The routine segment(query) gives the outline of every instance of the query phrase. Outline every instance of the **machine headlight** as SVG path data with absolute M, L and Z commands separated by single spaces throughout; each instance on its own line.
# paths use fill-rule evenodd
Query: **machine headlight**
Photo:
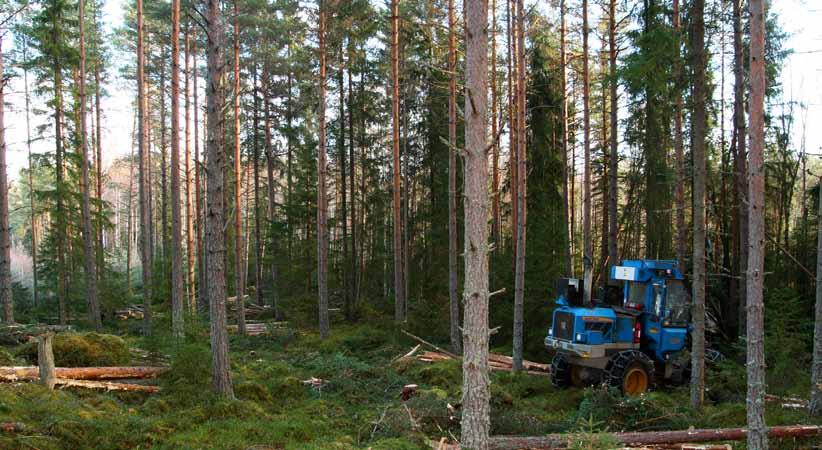
M 577 342 L 584 342 L 584 335 L 581 333 L 577 333 L 575 337 Z
M 549 328 L 548 332 L 548 336 L 552 336 L 553 335 L 553 331 L 552 328 Z

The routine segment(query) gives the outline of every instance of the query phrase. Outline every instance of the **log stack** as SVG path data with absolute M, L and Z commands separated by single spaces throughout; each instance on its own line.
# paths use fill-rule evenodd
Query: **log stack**
M 125 308 L 116 310 L 114 314 L 116 319 L 121 320 L 127 320 L 131 319 L 142 320 L 144 316 L 144 310 L 142 305 L 134 304 L 126 306 Z
M 489 353 L 489 365 L 491 369 L 495 371 L 505 371 L 509 372 L 513 371 L 513 359 L 509 356 L 491 353 Z M 523 360 L 523 372 L 530 375 L 547 376 L 550 374 L 550 365 L 531 361 Z M 444 361 L 454 359 L 451 355 L 435 351 L 427 351 L 416 356 L 416 360 L 424 362 L 431 362 Z

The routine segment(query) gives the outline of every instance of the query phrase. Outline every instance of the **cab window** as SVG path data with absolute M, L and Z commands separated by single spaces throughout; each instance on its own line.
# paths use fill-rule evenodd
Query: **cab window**
M 666 288 L 666 296 L 664 322 L 664 326 L 677 327 L 683 327 L 687 326 L 690 318 L 690 295 L 682 280 L 668 280 Z
M 636 282 L 630 282 L 629 287 L 628 298 L 626 302 L 626 306 L 635 306 L 644 307 L 645 301 L 646 285 L 642 283 Z

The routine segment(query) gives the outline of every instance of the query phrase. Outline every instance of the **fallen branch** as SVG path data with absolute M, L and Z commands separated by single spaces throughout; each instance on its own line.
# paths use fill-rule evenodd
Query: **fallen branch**
M 55 380 L 55 385 L 63 387 L 75 387 L 93 389 L 100 389 L 108 391 L 128 391 L 137 392 L 156 393 L 160 391 L 160 387 L 156 386 L 133 384 L 108 382 L 81 380 L 63 379 L 59 378 Z
M 610 436 L 619 443 L 626 446 L 661 445 L 724 441 L 737 441 L 744 440 L 747 436 L 747 430 L 743 428 L 724 428 L 722 429 L 697 429 L 676 431 L 634 432 L 611 433 Z M 571 434 L 553 434 L 545 436 L 532 437 L 497 436 L 491 438 L 489 448 L 493 450 L 511 450 L 527 448 L 533 450 L 562 449 L 567 447 L 570 440 L 575 436 Z M 816 426 L 794 425 L 795 426 L 777 426 L 768 428 L 768 436 L 775 439 L 809 437 L 822 435 L 822 426 Z M 451 450 L 458 450 L 456 446 Z
M 133 367 L 80 367 L 76 368 L 66 367 L 55 367 L 55 378 L 82 380 L 102 380 L 125 379 L 135 379 L 154 378 L 168 370 L 166 367 L 135 366 Z M 0 381 L 12 382 L 19 381 L 35 380 L 39 379 L 39 370 L 38 366 L 22 366 L 10 367 L 0 367 Z
M 458 356 L 439 347 L 427 341 L 404 330 L 401 330 L 403 334 L 404 334 L 421 343 L 428 346 L 433 348 L 438 351 L 450 357 L 455 359 L 459 359 Z

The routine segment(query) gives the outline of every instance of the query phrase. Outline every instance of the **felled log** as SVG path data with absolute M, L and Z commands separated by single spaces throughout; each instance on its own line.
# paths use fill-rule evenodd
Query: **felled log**
M 80 367 L 76 368 L 66 367 L 58 367 L 54 368 L 54 377 L 62 379 L 93 380 L 131 379 L 154 378 L 169 369 L 163 367 L 135 366 L 133 367 Z M 0 367 L 0 381 L 6 381 L 10 382 L 17 381 L 36 380 L 40 378 L 39 370 L 39 366 L 19 366 L 15 367 Z
M 12 433 L 21 432 L 27 429 L 23 423 L 15 422 L 0 422 L 0 431 L 7 433 Z
M 488 362 L 491 370 L 500 371 L 505 371 L 509 372 L 513 371 L 513 362 L 512 358 L 504 355 L 493 354 L 489 354 L 489 358 Z M 532 362 L 532 361 L 523 360 L 523 372 L 531 375 L 546 376 L 550 374 L 550 365 Z M 455 359 L 447 354 L 437 352 L 427 351 L 417 356 L 417 359 L 424 362 L 434 362 Z
M 616 442 L 626 446 L 661 445 L 667 445 L 723 441 L 738 441 L 746 439 L 747 433 L 746 428 L 724 428 L 720 429 L 699 429 L 671 431 L 609 433 Z M 567 448 L 569 441 L 573 439 L 575 435 L 563 434 L 550 434 L 545 436 L 533 437 L 499 436 L 491 437 L 489 448 L 493 450 L 511 450 L 526 449 L 535 450 L 560 449 Z M 768 437 L 776 439 L 809 437 L 822 435 L 822 426 L 796 425 L 792 426 L 777 426 L 768 428 Z M 453 450 L 458 450 L 458 447 L 452 447 Z
M 161 389 L 157 386 L 135 384 L 108 382 L 83 380 L 63 379 L 59 378 L 55 380 L 55 385 L 63 387 L 75 387 L 93 389 L 99 389 L 107 391 L 126 391 L 152 393 L 157 393 Z

